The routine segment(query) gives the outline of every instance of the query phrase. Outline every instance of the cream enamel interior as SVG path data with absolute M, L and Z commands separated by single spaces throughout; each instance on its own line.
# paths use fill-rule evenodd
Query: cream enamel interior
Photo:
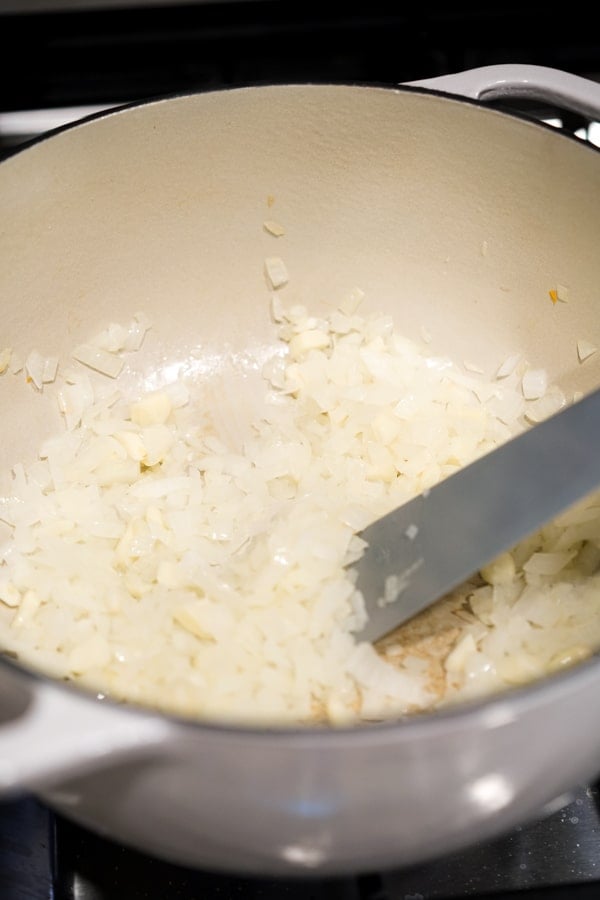
M 600 327 L 596 307 L 600 282 L 600 160 L 597 152 L 554 131 L 470 103 L 416 91 L 364 87 L 304 85 L 240 89 L 161 100 L 91 120 L 32 146 L 0 165 L 0 288 L 3 342 L 24 358 L 32 349 L 67 360 L 70 349 L 113 321 L 124 322 L 141 309 L 154 323 L 141 352 L 127 364 L 131 379 L 147 381 L 174 363 L 190 364 L 201 379 L 216 377 L 243 386 L 238 414 L 246 416 L 260 367 L 274 340 L 264 257 L 281 255 L 291 276 L 281 298 L 317 310 L 331 309 L 355 285 L 366 291 L 365 309 L 392 312 L 399 328 L 418 340 L 424 328 L 431 336 L 431 351 L 478 363 L 488 374 L 510 353 L 523 353 L 531 365 L 545 367 L 567 392 L 588 389 L 600 382 L 600 352 L 581 364 L 576 351 L 578 338 L 600 345 Z M 4 433 L 0 471 L 32 455 L 42 435 L 61 426 L 53 406 L 20 377 L 2 378 Z M 287 234 L 276 239 L 262 228 L 268 217 L 283 223 Z M 552 303 L 548 292 L 559 284 L 568 288 L 569 303 Z

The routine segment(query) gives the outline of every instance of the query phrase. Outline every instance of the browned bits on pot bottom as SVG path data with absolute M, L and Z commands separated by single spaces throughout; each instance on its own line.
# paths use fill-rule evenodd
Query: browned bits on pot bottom
M 417 659 L 426 664 L 427 689 L 434 697 L 433 705 L 442 700 L 446 692 L 448 675 L 443 664 L 461 635 L 461 625 L 466 621 L 473 621 L 474 617 L 465 604 L 465 590 L 452 594 L 379 641 L 376 649 L 386 661 L 398 667 L 403 667 L 409 658 Z

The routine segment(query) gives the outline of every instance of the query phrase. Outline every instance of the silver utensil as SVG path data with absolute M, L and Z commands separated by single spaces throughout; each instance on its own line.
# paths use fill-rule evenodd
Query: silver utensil
M 357 636 L 361 640 L 376 641 L 442 597 L 484 566 L 600 486 L 600 393 L 598 389 L 502 445 L 369 526 L 360 534 L 369 545 L 355 567 L 358 572 L 357 586 L 363 594 L 369 616 L 367 624 Z

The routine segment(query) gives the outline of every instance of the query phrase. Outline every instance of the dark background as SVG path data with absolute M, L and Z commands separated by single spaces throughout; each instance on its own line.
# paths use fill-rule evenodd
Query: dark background
M 595 22 L 594 3 L 569 2 L 554 8 L 548 3 L 500 2 L 493 4 L 402 2 L 329 3 L 310 0 L 223 0 L 219 2 L 149 3 L 92 0 L 0 0 L 0 111 L 88 104 L 117 104 L 175 92 L 269 82 L 316 81 L 396 83 L 482 65 L 511 62 L 547 65 L 600 80 L 600 31 Z

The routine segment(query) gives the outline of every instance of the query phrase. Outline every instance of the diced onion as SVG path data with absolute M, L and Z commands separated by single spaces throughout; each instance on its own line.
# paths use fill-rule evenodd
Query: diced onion
M 25 369 L 29 378 L 38 390 L 41 390 L 43 386 L 43 376 L 45 363 L 44 359 L 38 351 L 32 350 L 29 354 L 25 362 Z
M 277 293 L 271 296 L 271 318 L 279 338 L 264 362 L 264 396 L 259 404 L 236 388 L 224 388 L 179 361 L 167 386 L 139 371 L 138 388 L 118 380 L 127 354 L 140 348 L 151 322 L 140 312 L 128 324 L 111 323 L 73 350 L 71 365 L 33 350 L 26 358 L 25 371 L 37 389 L 52 381 L 65 430 L 46 438 L 33 461 L 14 463 L 9 493 L 0 499 L 0 516 L 11 535 L 0 547 L 0 640 L 4 650 L 49 672 L 125 702 L 138 703 L 193 717 L 260 723 L 357 723 L 431 709 L 519 684 L 578 661 L 600 646 L 600 496 L 587 500 L 494 561 L 419 621 L 415 637 L 409 625 L 377 648 L 355 640 L 367 616 L 353 568 L 367 546 L 360 532 L 370 523 L 521 431 L 566 404 L 566 397 L 541 369 L 524 369 L 517 354 L 509 354 L 491 378 L 477 366 L 429 355 L 399 332 L 390 316 L 358 314 L 365 292 L 355 287 L 326 315 L 313 314 L 303 303 L 286 306 Z M 419 557 L 414 564 L 388 578 L 380 604 L 396 603 L 426 559 Z M 288 280 L 283 260 L 270 256 L 264 265 L 274 291 Z M 5 372 L 19 372 L 19 362 L 8 349 L 0 357 Z M 421 530 L 414 522 L 399 539 L 417 542 Z M 421 633 L 431 631 L 432 647 L 426 653 Z
M 597 352 L 598 347 L 586 339 L 579 339 L 577 342 L 577 350 L 579 361 L 583 362 Z
M 12 348 L 5 348 L 0 351 L 0 374 L 4 374 L 7 370 L 9 366 L 11 360 L 12 354 Z
M 270 283 L 273 289 L 277 289 L 287 284 L 289 277 L 286 265 L 280 257 L 267 257 L 265 260 L 265 270 Z
M 496 377 L 500 379 L 507 377 L 513 373 L 520 360 L 520 356 L 517 354 L 511 354 L 504 360 L 497 370 Z
M 112 378 L 116 378 L 120 373 L 124 364 L 122 359 L 110 352 L 90 343 L 84 343 L 75 348 L 72 353 L 73 358 L 85 365 L 99 372 Z
M 547 374 L 545 370 L 541 369 L 529 369 L 524 374 L 522 380 L 522 388 L 523 394 L 526 400 L 536 400 L 543 397 L 547 391 L 548 383 Z
M 270 234 L 276 237 L 279 237 L 285 235 L 285 228 L 278 222 L 274 220 L 265 220 L 263 224 L 264 229 Z

